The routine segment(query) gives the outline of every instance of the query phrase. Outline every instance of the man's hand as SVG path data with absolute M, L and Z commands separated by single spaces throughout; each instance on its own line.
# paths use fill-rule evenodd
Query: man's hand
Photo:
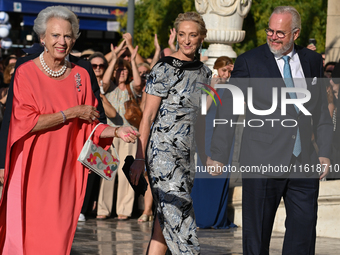
M 223 173 L 222 169 L 223 169 L 224 164 L 220 162 L 212 160 L 210 157 L 207 157 L 207 161 L 206 164 L 208 172 L 213 176 L 217 176 L 222 174 Z
M 323 157 L 319 157 L 319 160 L 322 167 L 324 167 L 323 173 L 320 175 L 320 179 L 321 179 L 327 176 L 329 173 L 330 159 Z
M 4 181 L 4 169 L 0 169 L 0 183 L 2 183 L 3 185 Z
M 314 44 L 310 44 L 306 47 L 309 49 L 313 51 L 316 51 L 316 46 Z
M 133 185 L 138 185 L 139 179 L 140 179 L 140 175 L 143 174 L 143 173 L 145 169 L 145 162 L 141 160 L 135 160 L 131 166 L 129 171 L 130 179 Z

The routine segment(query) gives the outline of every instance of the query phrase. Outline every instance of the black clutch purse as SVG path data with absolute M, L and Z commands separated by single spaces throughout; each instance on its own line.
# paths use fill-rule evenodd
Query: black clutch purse
M 134 161 L 134 160 L 133 156 L 129 155 L 125 158 L 125 162 L 124 165 L 122 169 L 131 186 L 134 190 L 136 194 L 140 194 L 144 196 L 147 189 L 148 184 L 145 179 L 143 174 L 140 175 L 140 178 L 137 186 L 132 184 L 131 181 L 129 171 L 130 173 L 130 167 Z

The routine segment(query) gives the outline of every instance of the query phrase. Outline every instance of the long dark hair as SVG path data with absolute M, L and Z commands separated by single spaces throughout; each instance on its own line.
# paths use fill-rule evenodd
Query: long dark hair
M 118 69 L 120 67 L 126 67 L 128 71 L 128 76 L 126 81 L 125 82 L 126 85 L 130 83 L 132 79 L 132 71 L 131 66 L 129 62 L 123 59 L 119 58 L 117 62 L 114 67 L 114 70 Z M 113 80 L 116 85 L 118 85 L 118 83 L 115 78 L 117 77 L 115 77 L 115 73 L 114 71 Z

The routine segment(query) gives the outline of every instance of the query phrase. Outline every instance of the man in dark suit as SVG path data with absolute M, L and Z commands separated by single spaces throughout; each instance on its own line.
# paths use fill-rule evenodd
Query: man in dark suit
M 239 87 L 247 98 L 247 88 L 252 87 L 252 106 L 258 110 L 266 110 L 271 109 L 273 88 L 278 88 L 279 96 L 277 108 L 267 115 L 253 114 L 254 110 L 247 107 L 245 125 L 242 139 L 240 161 L 241 171 L 248 171 L 256 169 L 264 170 L 263 166 L 278 170 L 269 176 L 264 176 L 263 172 L 243 174 L 242 185 L 242 205 L 243 250 L 244 254 L 269 254 L 269 247 L 272 229 L 276 211 L 282 197 L 285 203 L 286 211 L 286 230 L 282 254 L 314 254 L 315 250 L 317 211 L 317 203 L 319 187 L 319 179 L 327 174 L 330 161 L 332 134 L 332 124 L 327 105 L 326 90 L 321 81 L 323 76 L 322 59 L 321 55 L 305 48 L 300 47 L 294 44 L 300 33 L 301 27 L 301 17 L 294 7 L 282 6 L 274 9 L 269 21 L 269 26 L 266 30 L 268 43 L 241 55 L 236 60 L 230 83 Z M 225 164 L 231 149 L 236 124 L 215 125 L 211 148 L 212 157 L 207 159 L 207 165 L 221 167 Z M 311 98 L 299 108 L 288 103 L 286 115 L 282 114 L 280 95 L 281 90 L 287 87 L 292 90 L 299 88 L 310 93 Z M 224 119 L 236 123 L 238 116 L 233 115 L 233 98 L 229 90 L 225 90 L 222 99 L 223 106 L 218 108 L 216 119 Z M 305 96 L 298 93 L 289 93 L 288 99 L 301 99 Z M 318 146 L 318 156 L 312 143 L 313 134 Z M 283 125 L 282 121 L 289 120 L 297 125 Z M 264 82 L 259 82 L 255 78 L 269 78 Z M 317 169 L 320 173 L 322 167 L 324 172 L 319 176 Z M 214 171 L 213 175 L 219 174 Z
M 12 110 L 13 96 L 13 78 L 16 74 L 14 72 L 9 88 L 6 105 L 6 109 L 1 127 L 0 138 L 0 182 L 3 183 L 3 175 L 5 163 L 6 149 L 7 145 L 8 133 L 10 122 Z M 73 63 L 82 67 L 87 70 L 90 76 L 92 88 L 94 94 L 98 101 L 98 105 L 97 109 L 100 114 L 99 121 L 106 124 L 106 118 L 105 114 L 100 97 L 100 92 L 97 80 L 95 75 L 93 71 L 91 63 L 85 60 L 76 57 L 70 54 L 69 57 L 69 61 Z M 19 58 L 16 63 L 15 70 L 16 70 L 18 66 L 30 60 L 37 58 L 43 50 L 42 46 L 37 52 L 32 54 L 25 57 Z

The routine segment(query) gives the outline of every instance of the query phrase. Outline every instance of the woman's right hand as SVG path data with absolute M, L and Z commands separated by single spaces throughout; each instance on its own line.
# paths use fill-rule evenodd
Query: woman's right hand
M 138 50 L 138 46 L 137 45 L 131 54 L 131 61 L 135 61 L 136 59 L 137 54 Z
M 138 185 L 139 179 L 140 179 L 140 175 L 143 174 L 145 167 L 145 162 L 142 160 L 135 160 L 132 165 L 131 164 L 129 175 L 130 173 L 130 179 L 133 185 Z
M 112 57 L 115 57 L 115 61 L 116 60 L 126 51 L 127 47 L 125 38 L 117 47 L 113 47 L 113 44 L 111 47 Z M 112 52 L 113 50 L 114 48 L 114 52 Z
M 215 88 L 215 85 L 218 84 L 223 84 L 227 83 L 227 78 L 222 78 L 218 76 L 214 76 L 213 78 L 212 76 L 211 83 L 211 87 Z
M 168 42 L 168 44 L 172 51 L 174 52 L 178 51 L 176 49 L 175 43 L 174 45 L 176 38 L 176 29 L 174 28 L 172 29 L 170 29 L 170 34 Z
M 122 126 L 118 128 L 116 132 L 118 137 L 122 139 L 125 142 L 130 143 L 130 142 L 134 143 L 136 139 L 140 136 L 140 133 L 134 128 L 130 126 Z
M 78 118 L 90 122 L 88 123 L 92 123 L 97 120 L 100 116 L 99 112 L 97 110 L 94 106 L 88 105 L 79 105 L 68 109 L 64 111 L 64 113 L 68 119 L 69 116 L 74 118 Z
M 118 48 L 118 47 L 115 49 L 112 43 L 111 43 L 110 47 L 111 51 L 111 56 L 112 54 L 111 62 L 112 60 L 115 61 L 117 60 L 117 55 L 116 51 L 117 49 L 117 52 L 120 52 L 121 50 L 121 48 Z M 120 44 L 119 46 L 121 46 Z
M 132 43 L 132 35 L 130 33 L 126 33 L 121 36 L 125 39 L 127 46 L 133 46 Z

